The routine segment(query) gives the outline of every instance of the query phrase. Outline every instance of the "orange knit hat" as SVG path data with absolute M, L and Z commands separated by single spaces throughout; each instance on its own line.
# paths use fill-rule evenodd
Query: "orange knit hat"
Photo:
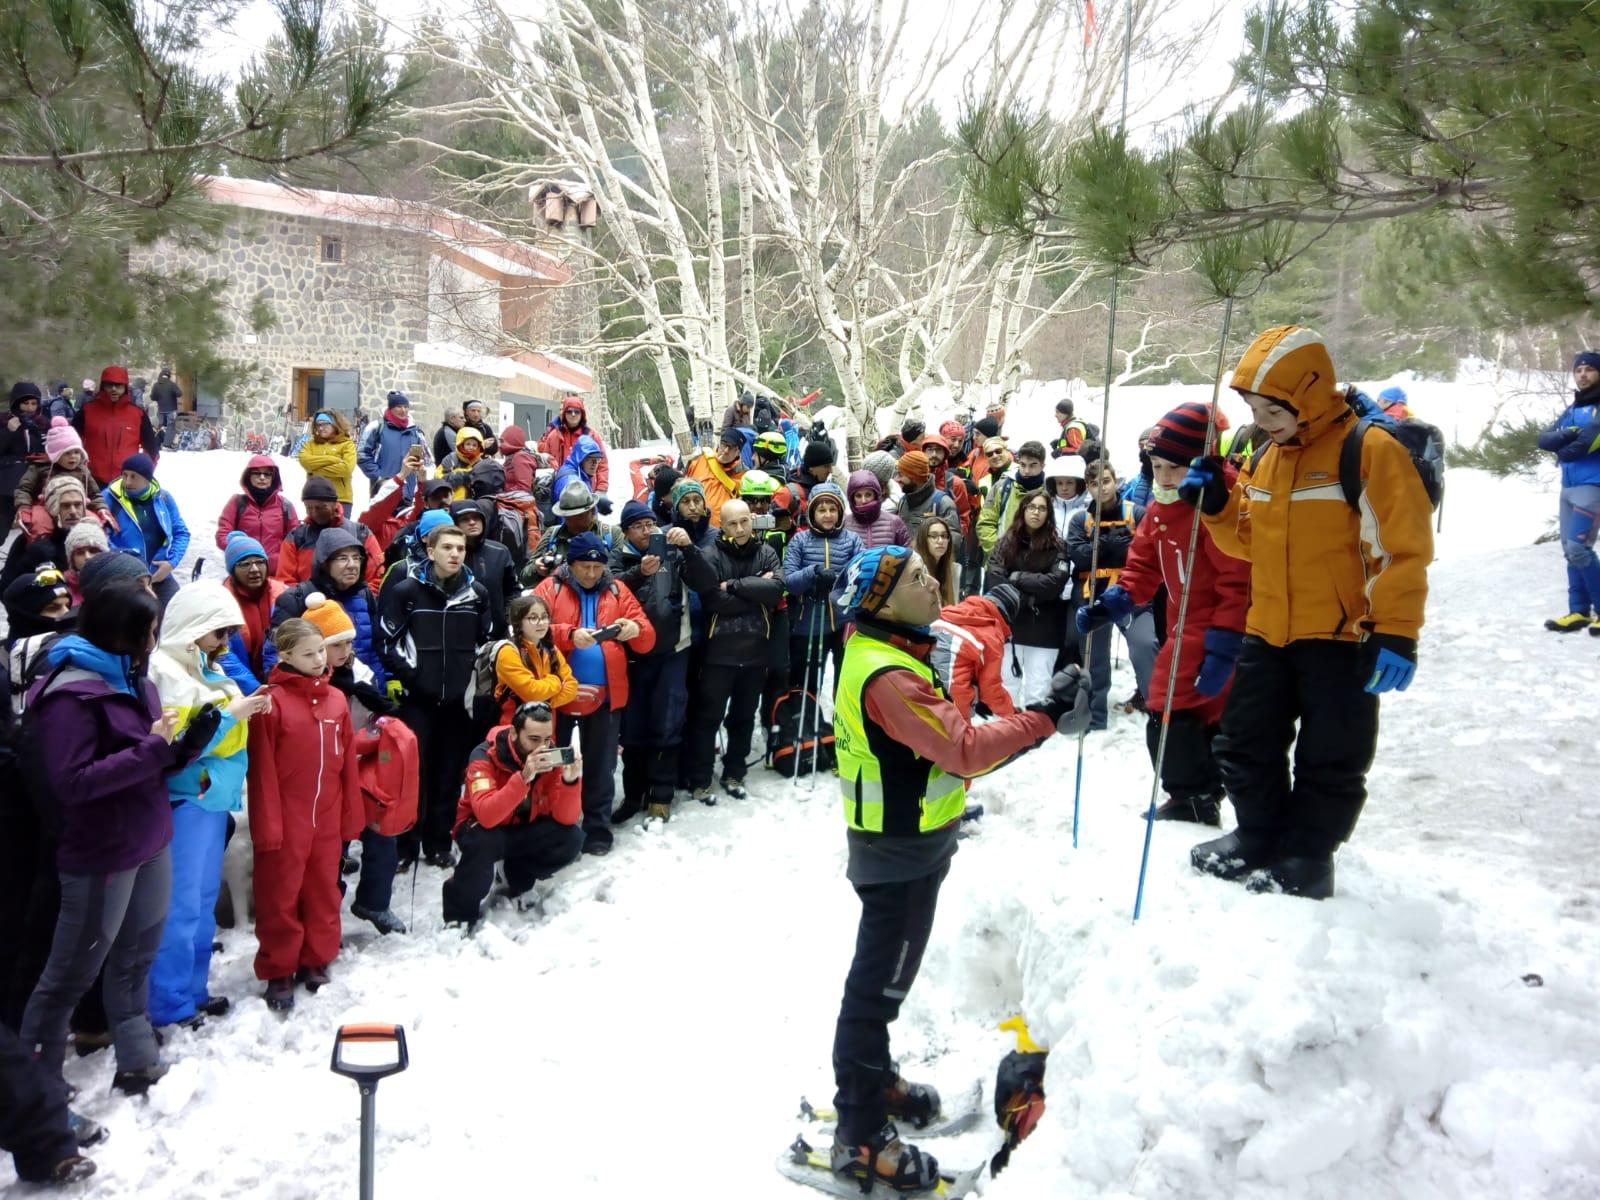
M 324 636 L 325 642 L 334 643 L 349 640 L 353 641 L 356 635 L 355 628 L 351 619 L 339 603 L 318 592 L 314 592 L 307 596 L 304 619 L 315 625 Z

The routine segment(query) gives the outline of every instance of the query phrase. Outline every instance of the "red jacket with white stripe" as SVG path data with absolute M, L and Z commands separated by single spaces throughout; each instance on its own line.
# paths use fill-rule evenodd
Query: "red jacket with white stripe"
M 331 837 L 349 841 L 359 836 L 365 821 L 352 723 L 346 699 L 325 674 L 314 678 L 278 665 L 267 679 L 272 701 L 271 711 L 252 718 L 249 737 L 248 802 L 252 840 L 257 851 L 271 852 L 295 847 L 303 849 L 316 840 Z

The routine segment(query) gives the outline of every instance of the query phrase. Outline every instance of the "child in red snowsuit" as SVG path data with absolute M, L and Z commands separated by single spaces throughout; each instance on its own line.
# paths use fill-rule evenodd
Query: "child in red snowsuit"
M 1148 699 L 1147 743 L 1153 763 L 1159 742 L 1184 589 L 1190 591 L 1162 769 L 1162 784 L 1169 797 L 1156 811 L 1155 817 L 1219 825 L 1223 789 L 1212 749 L 1239 652 L 1250 595 L 1250 563 L 1221 552 L 1203 523 L 1196 540 L 1193 570 L 1185 572 L 1183 565 L 1196 512 L 1178 498 L 1177 490 L 1191 459 L 1202 456 L 1207 422 L 1206 405 L 1188 401 L 1166 415 L 1150 433 L 1147 448 L 1153 469 L 1152 499 L 1136 531 L 1118 581 L 1095 603 L 1079 610 L 1079 625 L 1094 627 L 1152 601 L 1163 583 L 1167 588 L 1166 637 L 1156 656 Z
M 248 796 L 254 855 L 258 977 L 268 981 L 267 1004 L 278 1011 L 292 1008 L 297 979 L 314 992 L 329 980 L 328 965 L 339 950 L 341 938 L 339 872 L 342 845 L 361 834 L 364 819 L 352 722 L 346 697 L 329 681 L 323 635 L 310 621 L 291 617 L 272 633 L 279 660 L 269 676 L 272 709 L 252 720 L 249 745 Z

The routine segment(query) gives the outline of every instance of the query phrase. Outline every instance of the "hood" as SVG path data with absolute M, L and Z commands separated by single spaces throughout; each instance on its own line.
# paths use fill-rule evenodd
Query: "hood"
M 870 490 L 881 500 L 883 488 L 881 482 L 873 472 L 865 469 L 858 469 L 850 474 L 848 481 L 848 492 L 852 496 L 859 490 Z
M 235 597 L 220 582 L 202 579 L 180 588 L 169 603 L 161 622 L 159 646 L 162 650 L 180 660 L 186 659 L 197 638 L 218 630 L 243 626 L 245 621 Z
M 929 444 L 937 445 L 944 449 L 948 460 L 951 450 L 951 443 L 947 438 L 939 434 L 927 434 L 922 439 L 919 447 L 912 447 L 925 450 Z
M 1311 442 L 1332 426 L 1348 418 L 1350 410 L 1336 379 L 1331 358 L 1319 334 L 1309 328 L 1293 325 L 1273 327 L 1258 335 L 1243 355 L 1229 385 L 1238 392 L 1252 392 L 1285 403 L 1297 412 L 1300 444 Z
M 574 395 L 566 397 L 552 419 L 551 428 L 565 427 L 564 415 L 568 409 L 576 407 L 583 414 L 579 428 L 584 430 L 588 429 L 588 423 L 586 406 L 580 397 Z
M 109 383 L 121 383 L 126 387 L 128 383 L 128 375 L 125 368 L 113 365 L 105 368 L 102 373 L 99 386 L 90 402 L 110 401 L 110 397 L 105 393 L 105 386 Z M 131 392 L 125 391 L 122 398 L 124 402 L 132 403 Z
M 318 538 L 313 558 L 312 575 L 326 578 L 326 569 L 327 561 L 334 553 L 347 548 L 354 548 L 361 552 L 363 575 L 367 567 L 365 548 L 360 540 L 341 523 L 324 527 Z
M 525 449 L 527 440 L 525 433 L 520 426 L 511 425 L 502 430 L 498 436 L 497 443 L 501 451 L 507 455 Z
M 484 441 L 484 435 L 477 427 L 469 423 L 464 423 L 455 433 L 453 441 L 458 453 L 463 442 L 469 440 L 477 442 L 481 451 Z
M 581 473 L 581 463 L 587 457 L 601 454 L 598 443 L 590 435 L 584 434 L 577 438 L 563 465 Z
M 940 620 L 967 630 L 994 629 L 999 631 L 1002 639 L 1010 636 L 1010 629 L 993 600 L 984 595 L 973 595 L 941 610 Z
M 811 523 L 813 511 L 820 498 L 831 498 L 838 504 L 840 511 L 840 525 L 835 528 L 842 528 L 843 517 L 850 515 L 851 508 L 842 490 L 833 482 L 824 482 L 813 487 L 807 500 L 806 507 L 807 520 Z
M 489 755 L 497 767 L 508 772 L 521 771 L 522 759 L 517 750 L 514 735 L 514 726 L 510 724 L 496 725 L 487 734 L 485 740 L 489 748 Z
M 470 512 L 475 513 L 482 519 L 486 533 L 490 523 L 490 515 L 486 510 L 488 506 L 483 501 L 465 499 L 452 502 L 447 509 L 452 519 Z
M 242 490 L 249 491 L 248 476 L 251 471 L 267 469 L 272 471 L 274 480 L 273 487 L 274 492 L 281 491 L 282 487 L 281 473 L 277 463 L 269 455 L 257 454 L 250 458 L 240 477 L 240 486 Z

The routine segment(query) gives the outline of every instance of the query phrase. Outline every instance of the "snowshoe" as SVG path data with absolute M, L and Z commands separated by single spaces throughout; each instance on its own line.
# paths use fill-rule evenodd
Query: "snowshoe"
M 1573 611 L 1561 617 L 1546 620 L 1544 626 L 1546 630 L 1561 633 L 1571 633 L 1594 627 L 1590 614 Z
M 1198 844 L 1191 849 L 1191 864 L 1194 870 L 1230 881 L 1240 880 L 1254 870 L 1269 865 L 1276 856 L 1278 840 L 1276 834 L 1246 830 L 1241 828 L 1222 837 Z
M 693 798 L 702 804 L 713 807 L 717 805 L 717 799 L 711 787 L 708 785 L 702 787 L 698 787 L 693 790 Z
M 939 1093 L 930 1085 L 910 1083 L 897 1075 L 893 1083 L 887 1088 L 885 1093 L 886 1111 L 889 1116 L 909 1121 L 916 1130 L 924 1129 L 941 1113 L 941 1103 Z
M 79 1148 L 88 1148 L 106 1141 L 109 1137 L 109 1130 L 98 1122 L 69 1109 L 68 1114 L 68 1129 Z
M 405 925 L 391 910 L 372 910 L 356 902 L 351 905 L 351 915 L 371 923 L 383 935 L 394 933 L 404 934 L 408 931 Z
M 1221 794 L 1170 797 L 1155 810 L 1153 819 L 1158 821 L 1173 820 L 1220 827 L 1220 814 Z
M 295 977 L 298 982 L 303 984 L 312 995 L 331 982 L 331 976 L 326 965 L 320 966 L 304 966 L 298 970 Z
M 293 977 L 282 977 L 268 981 L 264 998 L 267 1006 L 271 1010 L 281 1012 L 292 1010 L 295 1004 L 295 982 Z
M 130 1096 L 142 1096 L 171 1069 L 164 1063 L 157 1063 L 148 1067 L 115 1072 L 112 1081 L 112 1088 Z
M 968 1131 L 980 1122 L 984 1114 L 982 1082 L 977 1080 L 963 1093 L 950 1102 L 944 1102 L 933 1088 L 898 1081 L 886 1094 L 891 1114 L 913 1122 L 919 1136 L 924 1139 L 951 1136 Z M 819 1133 L 828 1132 L 837 1122 L 837 1112 L 830 1107 L 815 1108 L 802 1096 L 799 1111 L 800 1119 L 815 1123 Z
M 1253 893 L 1275 893 L 1319 900 L 1330 898 L 1334 893 L 1334 864 L 1332 855 L 1313 856 L 1286 856 L 1266 866 L 1250 872 L 1245 879 L 1246 889 Z
M 940 1184 L 937 1161 L 919 1149 L 901 1141 L 896 1127 L 891 1121 L 867 1142 L 858 1145 L 843 1142 L 837 1132 L 830 1153 L 831 1169 L 835 1175 L 855 1182 L 863 1193 L 870 1192 L 875 1184 L 882 1183 L 898 1193 L 930 1192 Z
M 748 798 L 748 792 L 745 787 L 743 780 L 724 775 L 721 780 L 721 786 L 730 797 L 737 800 L 743 800 Z

